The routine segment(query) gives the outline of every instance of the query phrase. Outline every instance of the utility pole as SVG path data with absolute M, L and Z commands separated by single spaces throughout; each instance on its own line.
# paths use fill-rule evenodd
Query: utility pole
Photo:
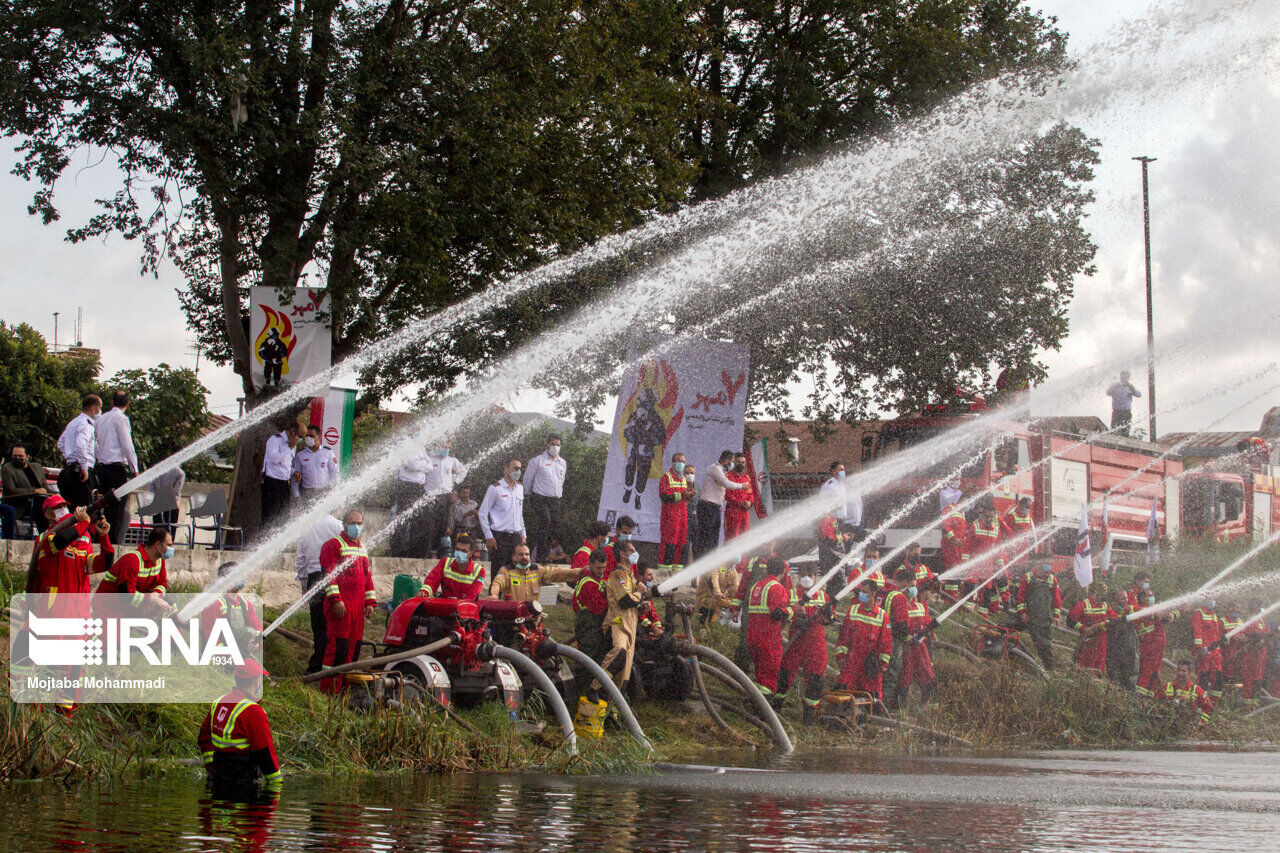
M 1146 302 L 1148 373 L 1149 441 L 1155 442 L 1157 438 L 1153 314 L 1153 300 L 1149 197 L 1148 164 L 1157 160 L 1144 155 L 1132 158 L 1142 164 L 1142 184 L 1146 281 Z
M 53 352 L 57 354 L 58 348 L 57 340 L 58 338 L 58 320 L 60 312 L 53 312 L 54 323 L 53 346 Z

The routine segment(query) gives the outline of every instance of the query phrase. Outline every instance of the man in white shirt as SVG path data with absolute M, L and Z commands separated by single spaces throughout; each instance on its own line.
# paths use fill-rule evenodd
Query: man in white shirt
M 185 472 L 179 465 L 158 475 L 151 483 L 149 488 L 153 496 L 153 501 L 160 496 L 172 497 L 174 509 L 166 511 L 152 517 L 154 525 L 163 527 L 174 537 L 180 509 L 178 509 L 182 489 L 185 483 Z
M 820 492 L 827 506 L 832 507 L 837 523 L 843 531 L 852 535 L 858 542 L 865 537 L 865 531 L 862 526 L 863 514 L 863 502 L 860 494 L 848 487 L 845 481 L 845 467 L 838 461 L 829 466 L 831 475 L 821 488 Z
M 567 462 L 561 455 L 562 440 L 560 435 L 553 434 L 547 439 L 545 451 L 529 460 L 524 483 L 532 518 L 533 536 L 532 558 L 534 562 L 547 561 L 552 539 L 559 539 L 560 506 L 567 472 Z
M 88 506 L 92 499 L 91 494 L 96 485 L 94 470 L 97 454 L 94 421 L 101 411 L 102 400 L 96 395 L 89 394 L 82 397 L 82 412 L 69 423 L 58 440 L 57 446 L 64 459 L 64 464 L 57 478 L 59 494 L 65 499 L 70 507 Z
M 302 429 L 300 423 L 292 419 L 285 419 L 280 425 L 281 431 L 267 439 L 264 455 L 262 474 L 262 501 L 261 526 L 264 530 L 284 519 L 289 507 L 290 485 L 294 455 Z
M 940 514 L 945 515 L 950 506 L 960 503 L 963 498 L 963 493 L 954 481 L 945 484 L 939 493 L 939 506 Z
M 479 509 L 479 521 L 491 558 L 491 577 L 496 577 L 499 569 L 510 563 L 515 547 L 525 542 L 525 525 L 523 517 L 524 488 L 519 482 L 522 474 L 522 462 L 518 459 L 511 459 L 505 464 L 503 478 L 489 486 Z
M 1130 381 L 1130 374 L 1127 370 L 1120 373 L 1120 381 L 1111 385 L 1106 391 L 1112 402 L 1111 429 L 1116 430 L 1121 435 L 1128 437 L 1132 420 L 1132 402 L 1134 398 L 1141 397 L 1141 393 Z
M 452 492 L 465 480 L 468 468 L 460 459 L 451 455 L 450 445 L 446 442 L 438 445 L 432 452 L 434 465 L 425 473 L 424 490 L 429 497 L 422 520 L 428 556 L 433 552 L 440 558 L 450 556 L 451 549 L 443 545 L 442 538 L 450 535 L 450 516 Z
M 94 421 L 97 461 L 95 470 L 98 486 L 104 497 L 104 517 L 111 525 L 110 537 L 113 544 L 120 545 L 125 531 L 125 503 L 114 496 L 114 490 L 125 483 L 138 469 L 138 462 L 131 435 L 131 424 L 126 413 L 130 405 L 128 393 L 116 390 L 112 396 L 112 408 Z
M 735 454 L 732 450 L 724 450 L 720 455 L 719 460 L 708 467 L 701 496 L 697 509 L 698 529 L 701 541 L 700 552 L 695 557 L 715 551 L 719 544 L 721 531 L 721 521 L 726 491 L 749 488 L 749 484 L 736 483 L 728 479 L 725 472 L 725 465 L 731 465 Z
M 299 497 L 308 505 L 326 491 L 338 485 L 341 478 L 337 460 L 331 449 L 322 444 L 320 428 L 315 425 L 309 425 L 303 445 L 296 450 L 292 465 L 292 490 L 294 497 Z
M 296 555 L 297 577 L 305 593 L 323 580 L 324 574 L 320 561 L 320 553 L 325 543 L 337 536 L 343 529 L 342 521 L 331 515 L 326 515 L 304 532 L 298 541 Z M 308 675 L 321 669 L 327 639 L 324 612 L 325 596 L 318 591 L 309 601 L 311 626 L 313 637 L 313 652 L 306 671 Z
M 430 547 L 425 535 L 426 504 L 418 502 L 426 493 L 427 476 L 436 466 L 436 458 L 424 449 L 407 458 L 398 468 L 394 488 L 394 500 L 397 523 L 389 543 L 390 554 L 396 557 L 421 559 L 426 557 Z M 412 516 L 399 520 L 400 515 L 411 512 Z

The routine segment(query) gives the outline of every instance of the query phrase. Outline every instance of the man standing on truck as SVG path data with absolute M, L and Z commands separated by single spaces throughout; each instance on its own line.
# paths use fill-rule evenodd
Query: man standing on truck
M 1142 396 L 1139 390 L 1130 383 L 1130 373 L 1123 370 L 1120 374 L 1120 381 L 1111 385 L 1107 390 L 1107 394 L 1111 397 L 1112 402 L 1111 429 L 1117 430 L 1118 434 L 1128 437 L 1132 418 L 1132 402 L 1134 398 Z

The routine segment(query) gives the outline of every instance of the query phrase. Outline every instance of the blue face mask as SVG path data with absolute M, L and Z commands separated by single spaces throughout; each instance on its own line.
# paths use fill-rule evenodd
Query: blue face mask
M 454 551 L 454 559 L 461 562 L 467 562 L 470 555 L 468 551 L 458 550 Z
M 1140 587 L 1144 590 L 1149 590 L 1151 585 L 1147 582 L 1143 582 Z
M 840 471 L 836 473 L 836 477 L 839 479 L 843 479 L 847 476 L 845 471 Z
M 161 555 L 163 559 L 167 560 L 173 558 L 175 552 L 175 548 L 171 545 L 165 549 Z
M 673 462 L 673 468 L 676 473 L 683 473 L 685 468 L 685 462 Z
M 448 457 L 450 452 L 448 448 L 442 448 L 438 450 L 438 456 L 443 459 Z
M 361 524 L 355 524 L 354 523 L 346 525 L 346 533 L 349 539 L 355 540 L 360 538 L 363 529 Z
M 906 593 L 910 598 L 915 599 L 918 594 L 917 587 L 913 586 L 906 587 Z
M 1206 601 L 1204 606 L 1206 610 L 1214 610 L 1216 606 L 1216 602 L 1213 600 Z
M 618 540 L 623 542 L 631 540 L 631 534 L 627 533 L 618 533 Z
M 865 592 L 859 592 L 858 595 L 859 601 L 864 604 L 869 602 L 869 595 Z

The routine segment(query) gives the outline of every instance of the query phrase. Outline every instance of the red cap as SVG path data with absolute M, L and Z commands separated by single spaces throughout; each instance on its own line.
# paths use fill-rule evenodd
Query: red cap
M 47 512 L 57 508 L 67 506 L 67 501 L 60 495 L 52 495 L 46 498 L 42 506 L 42 511 Z
M 269 674 L 257 660 L 247 659 L 242 664 L 236 667 L 235 676 L 238 678 L 248 679 L 260 676 L 268 676 Z

